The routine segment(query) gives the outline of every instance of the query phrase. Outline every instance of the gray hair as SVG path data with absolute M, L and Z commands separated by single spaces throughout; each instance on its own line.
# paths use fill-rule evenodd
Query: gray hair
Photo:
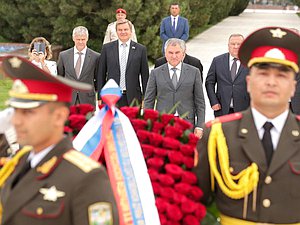
M 179 45 L 180 47 L 183 51 L 184 53 L 186 50 L 186 46 L 185 41 L 184 41 L 180 39 L 175 38 L 171 38 L 167 40 L 164 47 L 165 53 L 168 46 L 174 46 Z
M 243 35 L 238 33 L 233 33 L 235 34 L 231 34 L 228 39 L 228 43 L 232 37 L 242 37 L 243 40 L 244 38 L 244 36 Z
M 79 35 L 87 35 L 87 39 L 89 35 L 88 29 L 86 27 L 82 26 L 77 26 L 79 27 L 75 27 L 73 30 L 72 37 Z

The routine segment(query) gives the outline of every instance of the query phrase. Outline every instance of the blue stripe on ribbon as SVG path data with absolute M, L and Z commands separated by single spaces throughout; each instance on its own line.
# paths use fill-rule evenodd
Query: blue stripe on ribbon
M 122 96 L 122 93 L 119 87 L 115 88 L 110 88 L 102 89 L 100 93 L 101 96 L 106 95 L 113 95 Z
M 123 129 L 118 117 L 116 115 L 112 126 L 112 130 L 113 138 L 116 150 L 118 155 L 119 165 L 122 172 L 128 198 L 129 205 L 133 219 L 133 223 L 136 225 L 141 224 L 145 224 L 143 210 L 139 194 L 138 189 L 133 170 L 131 164 L 124 134 Z
M 81 151 L 84 155 L 88 156 L 88 157 L 92 155 L 92 154 L 96 149 L 99 143 L 99 140 L 101 136 L 102 124 L 93 135 L 85 144 L 81 150 Z

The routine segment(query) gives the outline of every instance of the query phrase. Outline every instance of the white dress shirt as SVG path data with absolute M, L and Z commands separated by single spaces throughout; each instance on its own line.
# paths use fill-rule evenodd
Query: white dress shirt
M 86 54 L 87 48 L 86 46 L 81 52 L 82 53 L 81 58 L 81 64 L 80 71 L 79 75 L 81 73 L 82 69 Z M 74 47 L 74 68 L 75 68 L 77 61 L 79 57 L 78 51 L 79 52 L 76 47 L 75 45 Z
M 272 123 L 273 124 L 273 128 L 270 131 L 271 134 L 273 147 L 274 151 L 276 150 L 280 137 L 282 130 L 287 118 L 288 114 L 288 110 L 284 111 L 283 113 L 276 117 L 272 119 L 270 119 L 266 117 L 259 112 L 254 108 L 251 108 L 254 120 L 255 125 L 258 132 L 258 134 L 261 141 L 262 139 L 264 134 L 264 130 L 263 126 L 267 121 Z
M 52 145 L 43 150 L 37 153 L 33 153 L 35 152 L 31 151 L 28 157 L 27 161 L 30 161 L 31 168 L 35 168 L 46 155 L 52 150 L 55 145 Z
M 231 67 L 232 67 L 234 61 L 234 57 L 229 54 L 229 71 L 231 71 Z M 240 64 L 240 60 L 236 60 L 237 66 L 236 74 L 238 72 L 241 62 Z M 230 105 L 231 108 L 233 108 L 233 98 L 231 98 Z
M 177 27 L 179 15 L 175 16 L 177 17 L 172 16 L 171 14 L 171 26 L 173 26 L 174 17 L 175 19 L 175 29 L 176 31 Z

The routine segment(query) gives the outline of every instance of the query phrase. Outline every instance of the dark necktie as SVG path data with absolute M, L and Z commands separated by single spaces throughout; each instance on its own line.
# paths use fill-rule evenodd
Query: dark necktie
M 11 185 L 12 189 L 16 186 L 16 185 L 29 170 L 31 169 L 30 160 L 28 162 L 27 160 L 23 166 L 20 171 L 15 178 L 12 183 L 12 187 Z
M 177 68 L 172 68 L 171 70 L 173 71 L 172 80 L 173 85 L 176 90 L 177 84 L 177 76 L 176 72 Z
M 237 61 L 236 63 L 237 59 L 238 58 L 234 58 L 233 61 L 231 68 L 231 72 L 230 70 L 231 74 L 232 81 L 234 81 L 236 75 L 237 69 Z
M 173 19 L 172 28 L 174 32 L 175 30 L 175 16 Z
M 80 76 L 81 60 L 82 62 L 81 57 L 83 53 L 81 52 L 76 53 L 78 54 L 78 58 L 75 66 L 75 70 L 77 78 L 81 77 Z
M 270 131 L 272 129 L 273 125 L 271 122 L 266 122 L 263 127 L 265 131 L 262 140 L 262 142 L 265 152 L 268 165 L 270 165 L 271 160 L 272 158 L 273 150 L 273 146 L 272 139 Z

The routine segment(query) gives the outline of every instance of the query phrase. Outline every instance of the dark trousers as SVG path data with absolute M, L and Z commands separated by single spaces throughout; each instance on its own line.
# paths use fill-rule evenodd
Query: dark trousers
M 117 105 L 118 107 L 129 106 L 127 99 L 127 95 L 126 94 L 122 94 L 122 95 L 118 102 L 117 101 Z

